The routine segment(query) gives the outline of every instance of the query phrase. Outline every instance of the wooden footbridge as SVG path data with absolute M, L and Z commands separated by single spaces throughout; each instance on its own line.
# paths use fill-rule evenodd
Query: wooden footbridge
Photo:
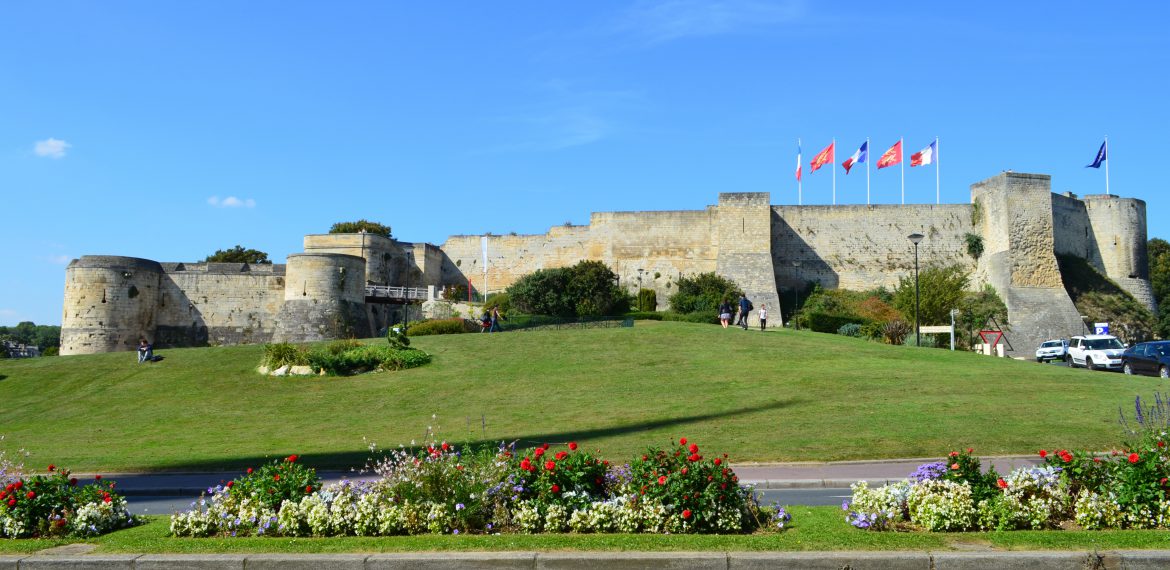
M 428 300 L 428 290 L 425 288 L 415 288 L 375 285 L 367 285 L 365 288 L 365 299 L 367 303 L 389 303 L 402 304 Z

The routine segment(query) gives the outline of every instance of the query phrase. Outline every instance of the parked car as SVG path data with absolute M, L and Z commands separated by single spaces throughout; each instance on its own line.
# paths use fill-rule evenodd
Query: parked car
M 1042 363 L 1054 360 L 1064 360 L 1068 351 L 1068 342 L 1062 339 L 1049 340 L 1042 343 L 1037 349 L 1035 355 L 1036 361 Z
M 1158 341 L 1137 344 L 1125 350 L 1122 356 L 1122 368 L 1124 373 L 1128 375 L 1137 374 L 1159 376 L 1163 378 L 1170 378 L 1170 341 Z
M 1122 365 L 1121 356 L 1125 349 L 1125 345 L 1115 337 L 1110 335 L 1085 335 L 1083 336 L 1075 336 L 1070 339 L 1066 360 L 1070 367 L 1084 366 L 1092 370 L 1107 369 L 1120 369 Z

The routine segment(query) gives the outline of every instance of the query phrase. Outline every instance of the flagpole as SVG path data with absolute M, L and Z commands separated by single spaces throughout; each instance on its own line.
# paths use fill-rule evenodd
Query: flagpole
M 904 139 L 900 137 L 899 146 L 900 154 L 903 155 L 900 159 L 901 171 L 901 201 L 902 205 L 905 205 L 905 199 L 904 176 L 905 168 L 904 159 Z
M 1109 179 L 1109 161 L 1108 138 L 1106 134 L 1104 144 L 1105 148 L 1106 182 L 1106 194 L 1110 194 Z
M 936 170 L 936 205 L 941 204 L 940 195 L 940 174 L 939 172 L 941 163 L 939 159 L 939 137 L 936 135 L 935 148 L 935 157 L 934 155 Z
M 798 176 L 798 205 L 802 205 L 802 176 Z M 801 153 L 801 140 L 802 139 L 798 138 L 798 172 L 803 167 L 801 162 L 802 158 Z
M 833 199 L 833 205 L 837 204 L 836 203 L 836 196 L 835 192 L 836 186 L 836 174 L 835 151 L 835 137 L 832 141 L 832 156 L 829 162 L 832 168 L 833 172 L 833 193 L 832 191 Z
M 870 203 L 870 159 L 867 157 L 870 152 L 869 144 L 870 140 L 867 136 L 866 143 L 866 154 L 867 186 L 867 205 L 871 204 Z

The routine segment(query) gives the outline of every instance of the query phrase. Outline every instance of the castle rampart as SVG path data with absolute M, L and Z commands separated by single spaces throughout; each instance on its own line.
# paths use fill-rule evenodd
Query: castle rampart
M 588 225 L 553 226 L 545 235 L 453 235 L 440 246 L 405 242 L 371 234 L 329 234 L 304 236 L 305 253 L 290 255 L 287 265 L 158 263 L 134 258 L 87 256 L 73 262 L 66 273 L 62 354 L 131 350 L 139 338 L 155 336 L 165 346 L 308 340 L 370 335 L 399 318 L 393 309 L 364 301 L 365 284 L 418 287 L 468 284 L 484 292 L 484 241 L 487 245 L 487 291 L 495 292 L 538 269 L 568 266 L 583 260 L 600 260 L 616 272 L 623 288 L 657 290 L 660 309 L 665 307 L 679 276 L 714 271 L 739 283 L 756 306 L 769 305 L 772 325 L 782 324 L 778 296 L 816 282 L 827 288 L 865 289 L 894 286 L 913 271 L 913 246 L 906 237 L 917 232 L 926 236 L 919 246 L 920 266 L 959 264 L 972 272 L 972 286 L 993 285 L 1008 304 L 1011 342 L 1017 351 L 1030 351 L 1038 341 L 1080 333 L 1083 325 L 1064 288 L 1056 253 L 1082 256 L 1152 309 L 1153 301 L 1148 279 L 1145 202 L 1111 196 L 1052 195 L 1050 176 L 1007 172 L 971 185 L 971 204 L 913 205 L 772 206 L 767 193 L 720 193 L 717 204 L 698 211 L 593 212 Z

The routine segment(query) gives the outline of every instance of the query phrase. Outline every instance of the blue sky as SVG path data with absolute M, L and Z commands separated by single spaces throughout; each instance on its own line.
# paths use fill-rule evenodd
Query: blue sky
M 65 264 L 83 254 L 130 255 L 164 261 L 195 261 L 236 244 L 267 251 L 276 262 L 301 250 L 303 234 L 324 232 L 336 221 L 366 218 L 389 224 L 399 239 L 440 243 L 450 234 L 537 233 L 567 221 L 586 224 L 592 211 L 697 209 L 716 202 L 719 191 L 768 191 L 774 204 L 796 203 L 795 142 L 804 140 L 804 204 L 829 204 L 831 172 L 807 173 L 807 160 L 836 137 L 839 164 L 870 136 L 872 160 L 903 136 L 907 157 L 940 136 L 942 202 L 969 203 L 969 185 L 1006 169 L 1052 174 L 1054 191 L 1103 193 L 1104 171 L 1086 170 L 1105 134 L 1110 136 L 1111 191 L 1147 200 L 1150 237 L 1170 238 L 1165 167 L 1170 3 L 1110 4 L 1103 3 L 901 3 L 726 0 L 721 2 L 154 2 L 13 1 L 0 4 L 0 202 L 7 231 L 0 257 L 0 323 L 60 323 Z M 905 169 L 907 202 L 933 202 L 935 171 L 929 167 Z M 898 168 L 872 173 L 873 203 L 899 202 Z M 865 203 L 864 172 L 845 175 L 838 165 L 837 202 Z

